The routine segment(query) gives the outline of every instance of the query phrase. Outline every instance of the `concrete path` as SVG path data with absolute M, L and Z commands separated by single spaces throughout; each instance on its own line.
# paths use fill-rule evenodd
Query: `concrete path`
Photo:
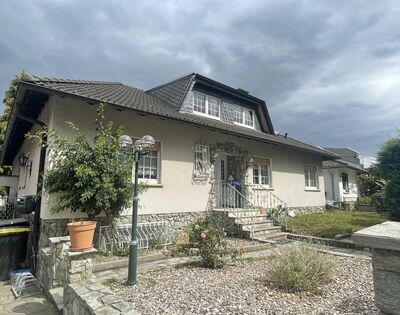
M 44 294 L 40 294 L 33 296 L 19 299 L 15 299 L 15 298 L 11 290 L 11 287 L 8 282 L 0 282 L 0 315 L 16 314 L 37 315 L 58 315 L 59 313 L 55 306 L 51 302 L 47 300 Z

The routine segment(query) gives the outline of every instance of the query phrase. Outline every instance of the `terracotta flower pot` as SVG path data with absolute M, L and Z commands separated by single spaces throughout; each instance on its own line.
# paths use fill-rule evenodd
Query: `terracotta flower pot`
M 87 251 L 93 248 L 93 239 L 95 230 L 97 223 L 96 221 L 78 221 L 76 222 L 68 223 L 67 225 L 70 236 L 71 244 L 70 251 Z

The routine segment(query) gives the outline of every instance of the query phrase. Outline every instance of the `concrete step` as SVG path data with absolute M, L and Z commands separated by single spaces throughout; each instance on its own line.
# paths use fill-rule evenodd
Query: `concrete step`
M 275 226 L 267 229 L 266 228 L 258 230 L 254 230 L 254 232 L 248 231 L 250 233 L 250 237 L 252 238 L 262 236 L 267 236 L 276 233 L 281 232 L 281 227 L 279 226 Z
M 242 225 L 242 230 L 245 231 L 253 231 L 251 230 L 258 231 L 263 231 L 268 230 L 270 231 L 281 230 L 281 227 L 279 226 L 274 226 L 272 222 L 268 222 L 266 223 L 254 224 L 254 226 L 251 224 Z
M 64 305 L 63 296 L 63 287 L 58 287 L 60 288 L 54 288 L 50 290 L 49 291 L 49 292 L 54 304 L 57 306 L 58 311 L 62 311 Z
M 265 216 L 257 216 L 255 217 L 236 218 L 235 220 L 235 223 L 243 225 L 252 224 L 262 224 L 269 223 L 272 225 L 273 225 L 273 221 L 269 219 Z
M 256 240 L 260 242 L 269 243 L 273 243 L 281 241 L 287 240 L 287 233 L 283 232 L 276 232 L 278 233 L 267 234 L 253 237 L 253 240 Z

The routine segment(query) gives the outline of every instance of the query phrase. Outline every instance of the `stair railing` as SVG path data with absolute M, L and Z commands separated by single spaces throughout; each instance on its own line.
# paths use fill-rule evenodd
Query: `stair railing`
M 256 208 L 260 209 L 264 209 L 267 215 L 273 219 L 279 219 L 278 216 L 283 216 L 284 221 L 287 222 L 288 207 L 287 203 L 281 199 L 271 191 L 262 185 L 258 184 L 253 184 L 251 185 L 246 185 L 249 197 L 248 197 L 251 202 Z
M 215 208 L 223 209 L 223 210 L 231 212 L 235 214 L 238 221 L 243 223 L 243 218 L 246 214 L 246 212 L 249 212 L 251 220 L 251 235 L 254 236 L 254 221 L 256 209 L 252 202 L 242 193 L 232 185 L 228 183 L 218 183 L 214 185 L 215 201 Z

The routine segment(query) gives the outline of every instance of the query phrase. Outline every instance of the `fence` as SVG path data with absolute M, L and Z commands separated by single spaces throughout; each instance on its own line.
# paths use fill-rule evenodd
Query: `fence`
M 17 202 L 16 198 L 10 198 L 12 197 L 6 198 L 2 197 L 1 199 L 0 197 L 0 220 L 4 220 L 13 219 L 17 217 L 18 217 L 17 211 L 17 207 L 16 202 Z
M 164 246 L 172 243 L 172 234 L 167 221 L 156 221 L 154 222 L 146 222 L 138 223 L 138 241 L 139 249 L 147 249 L 158 246 Z M 99 230 L 99 250 L 103 252 L 107 252 L 111 251 L 115 248 L 119 248 L 128 247 L 131 240 L 131 232 L 132 224 L 124 224 L 115 226 L 115 234 L 113 237 L 110 226 L 101 226 Z

